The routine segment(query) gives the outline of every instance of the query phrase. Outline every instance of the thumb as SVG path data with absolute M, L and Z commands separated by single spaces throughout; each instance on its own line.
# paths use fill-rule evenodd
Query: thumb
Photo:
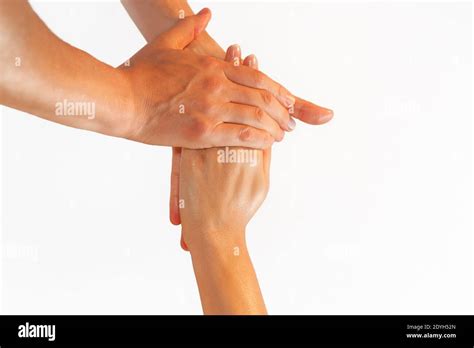
M 163 48 L 176 49 L 183 49 L 193 41 L 200 33 L 204 31 L 211 17 L 211 11 L 205 7 L 198 14 L 189 16 L 179 20 L 174 26 L 159 37 L 157 41 L 157 45 Z

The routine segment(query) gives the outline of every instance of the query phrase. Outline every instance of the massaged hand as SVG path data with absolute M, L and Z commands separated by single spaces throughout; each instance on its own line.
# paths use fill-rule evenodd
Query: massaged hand
M 183 50 L 205 27 L 209 19 L 208 11 L 202 11 L 197 15 L 187 17 L 142 49 L 125 64 L 120 67 L 130 84 L 135 108 L 133 112 L 135 123 L 128 138 L 142 142 L 157 145 L 167 145 L 191 148 L 205 148 L 215 146 L 243 146 L 257 148 L 265 148 L 271 145 L 273 141 L 283 139 L 283 130 L 290 131 L 294 126 L 294 120 L 290 119 L 288 107 L 294 104 L 294 99 L 286 89 L 263 74 L 244 66 L 238 66 L 210 57 L 200 55 L 188 50 Z
M 269 174 L 270 150 L 260 150 L 236 147 L 195 150 L 183 149 L 181 156 L 180 199 L 183 203 L 181 210 L 181 216 L 183 239 L 189 249 L 197 248 L 203 243 L 217 241 L 222 241 L 227 238 L 240 240 L 247 224 L 260 206 L 267 194 L 269 185 Z

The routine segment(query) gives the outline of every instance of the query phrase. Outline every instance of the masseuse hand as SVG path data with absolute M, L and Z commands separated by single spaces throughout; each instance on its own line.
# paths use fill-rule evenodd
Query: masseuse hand
M 286 89 L 263 74 L 247 67 L 239 66 L 210 57 L 200 55 L 188 50 L 183 50 L 205 27 L 209 19 L 209 12 L 204 10 L 197 15 L 187 17 L 179 22 L 171 29 L 146 46 L 120 68 L 130 82 L 135 108 L 133 113 L 137 118 L 129 139 L 151 144 L 177 146 L 191 148 L 204 148 L 216 146 L 244 146 L 256 148 L 267 148 L 273 141 L 282 139 L 284 130 L 289 131 L 294 127 L 294 122 L 289 115 L 288 107 L 294 104 L 294 98 Z

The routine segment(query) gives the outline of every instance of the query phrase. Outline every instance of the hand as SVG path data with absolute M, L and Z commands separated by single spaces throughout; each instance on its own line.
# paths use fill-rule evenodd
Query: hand
M 194 39 L 195 33 L 201 33 L 209 19 L 205 11 L 198 15 L 185 18 L 169 31 L 159 37 L 136 54 L 130 61 L 130 66 L 124 65 L 120 68 L 130 81 L 135 108 L 136 121 L 129 138 L 145 143 L 193 148 L 204 148 L 216 146 L 243 146 L 257 148 L 264 148 L 283 138 L 283 130 L 291 130 L 294 124 L 286 107 L 293 105 L 294 98 L 284 88 L 263 74 L 246 67 L 240 67 L 209 57 L 205 57 L 183 49 Z
M 305 123 L 315 125 L 321 125 L 330 121 L 333 117 L 333 111 L 331 110 L 315 104 L 311 102 L 295 96 L 295 101 L 293 113 L 291 116 Z M 203 32 L 199 37 L 190 44 L 187 48 L 199 54 L 212 56 L 223 60 L 226 54 L 223 50 L 207 32 Z M 230 49 L 234 49 L 236 54 L 241 50 L 238 45 L 233 45 Z M 249 65 L 244 63 L 243 65 Z
M 195 150 L 183 149 L 181 154 L 180 187 L 180 199 L 184 204 L 181 210 L 182 232 L 182 246 L 191 250 L 202 247 L 203 243 L 220 243 L 231 245 L 243 240 L 245 227 L 262 203 L 268 191 L 269 181 L 270 149 L 260 150 L 236 147 Z M 233 154 L 241 159 L 240 163 L 225 163 Z

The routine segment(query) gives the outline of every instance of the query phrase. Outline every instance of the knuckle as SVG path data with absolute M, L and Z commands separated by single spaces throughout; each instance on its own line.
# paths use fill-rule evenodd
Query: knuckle
M 252 135 L 252 131 L 251 128 L 247 127 L 243 127 L 239 132 L 239 134 L 238 136 L 240 141 L 246 142 L 250 140 Z
M 215 76 L 209 76 L 205 78 L 204 78 L 202 82 L 202 87 L 206 92 L 211 93 L 215 93 L 219 91 L 221 87 L 221 80 L 219 77 Z
M 206 139 L 209 133 L 211 128 L 211 124 L 206 119 L 198 117 L 193 119 L 190 126 L 189 139 L 193 141 L 197 141 L 201 140 Z
M 271 103 L 272 99 L 272 95 L 269 91 L 265 90 L 263 90 L 259 93 L 261 93 L 261 98 L 263 102 L 265 105 L 269 105 Z
M 257 107 L 254 110 L 255 113 L 254 117 L 255 115 L 255 120 L 259 123 L 261 123 L 263 121 L 264 113 L 262 109 Z

